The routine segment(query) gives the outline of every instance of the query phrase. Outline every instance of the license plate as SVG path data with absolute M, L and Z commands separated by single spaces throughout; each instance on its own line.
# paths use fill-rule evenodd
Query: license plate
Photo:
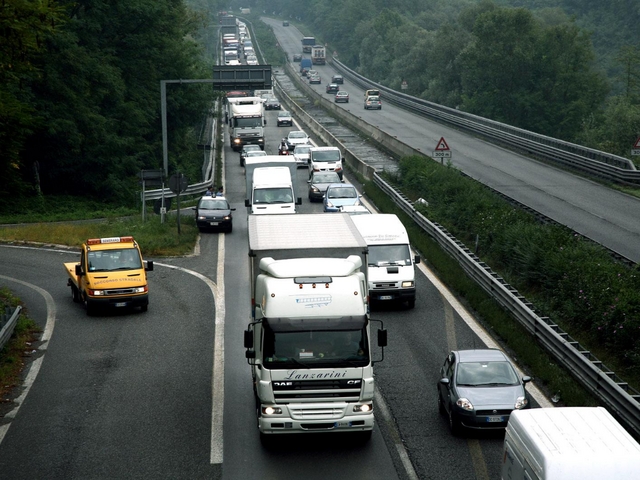
M 504 418 L 501 416 L 491 416 L 487 417 L 487 422 L 492 423 L 499 423 L 504 422 Z
M 382 295 L 378 297 L 380 298 L 378 299 L 383 300 L 391 300 L 393 297 L 390 295 Z
M 218 222 L 210 222 L 210 225 L 212 226 L 216 226 L 220 223 Z
M 114 304 L 115 307 L 123 307 L 127 306 L 127 303 L 125 302 L 119 302 Z

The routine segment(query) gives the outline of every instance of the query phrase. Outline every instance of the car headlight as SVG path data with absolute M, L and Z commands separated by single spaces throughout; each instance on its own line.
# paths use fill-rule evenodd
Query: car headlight
M 402 283 L 402 287 L 405 288 L 413 287 L 414 286 L 414 282 L 412 281 L 403 281 Z
M 473 405 L 472 404 L 468 399 L 464 398 L 461 398 L 456 401 L 456 405 L 461 408 L 468 411 L 473 411 L 474 409 Z
M 332 208 L 335 206 L 329 201 L 328 200 L 326 204 L 327 206 L 328 207 Z
M 311 190 L 314 193 L 320 193 L 320 191 L 317 187 L 313 186 L 312 185 Z
M 526 398 L 527 397 L 521 396 L 517 398 L 514 408 L 517 409 L 521 409 L 525 408 L 528 404 L 528 399 Z
M 198 215 L 198 220 L 206 220 L 207 218 L 206 216 L 200 215 L 199 217 Z
M 230 220 L 232 217 L 229 215 L 225 216 L 224 215 L 223 220 Z

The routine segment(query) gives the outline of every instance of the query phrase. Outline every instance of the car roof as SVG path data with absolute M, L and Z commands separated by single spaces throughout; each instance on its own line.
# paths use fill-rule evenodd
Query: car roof
M 496 361 L 508 361 L 507 357 L 501 350 L 495 349 L 477 349 L 473 350 L 462 350 L 453 352 L 456 356 L 459 362 Z

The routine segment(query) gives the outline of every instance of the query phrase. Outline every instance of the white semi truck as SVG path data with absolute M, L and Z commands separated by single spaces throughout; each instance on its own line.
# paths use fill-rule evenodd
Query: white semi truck
M 398 217 L 394 214 L 379 214 L 375 215 L 358 215 L 353 217 L 353 221 L 368 245 L 369 251 L 369 258 L 367 266 L 367 271 L 369 286 L 369 293 L 371 301 L 398 302 L 406 302 L 410 309 L 415 306 L 416 290 L 414 264 L 420 263 L 420 257 L 412 254 L 407 231 Z
M 366 274 L 360 269 L 367 263 L 367 247 L 348 214 L 300 214 L 296 215 L 249 215 L 248 222 L 251 287 L 252 321 L 245 332 L 244 343 L 253 381 L 258 427 L 262 439 L 278 434 L 321 432 L 356 432 L 366 439 L 370 437 L 374 424 L 373 404 L 374 390 L 373 364 L 382 359 L 387 340 L 386 330 L 379 328 L 372 340 L 367 295 Z M 380 347 L 373 351 L 374 342 Z
M 249 214 L 291 214 L 296 213 L 296 207 L 302 203 L 302 199 L 296 193 L 297 164 L 294 156 L 264 155 L 266 156 L 249 157 L 245 159 L 245 172 L 246 188 L 245 205 Z
M 227 116 L 229 124 L 230 140 L 230 145 L 234 151 L 240 151 L 244 145 L 251 144 L 259 145 L 263 151 L 265 145 L 264 132 L 264 126 L 266 123 L 264 116 L 263 99 L 258 97 L 236 97 L 227 99 Z

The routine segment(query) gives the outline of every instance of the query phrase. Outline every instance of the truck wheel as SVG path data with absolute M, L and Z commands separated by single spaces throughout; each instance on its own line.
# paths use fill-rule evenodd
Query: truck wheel
M 91 316 L 95 315 L 95 306 L 88 302 L 88 301 L 85 295 L 84 303 L 87 315 L 87 316 Z
M 80 294 L 77 287 L 74 285 L 72 285 L 71 288 L 72 298 L 74 303 L 80 303 L 81 300 L 80 295 Z
M 415 298 L 408 300 L 408 307 L 409 309 L 413 309 L 415 306 Z
M 148 305 L 144 305 L 140 307 L 140 311 L 143 312 L 147 312 L 148 310 Z

